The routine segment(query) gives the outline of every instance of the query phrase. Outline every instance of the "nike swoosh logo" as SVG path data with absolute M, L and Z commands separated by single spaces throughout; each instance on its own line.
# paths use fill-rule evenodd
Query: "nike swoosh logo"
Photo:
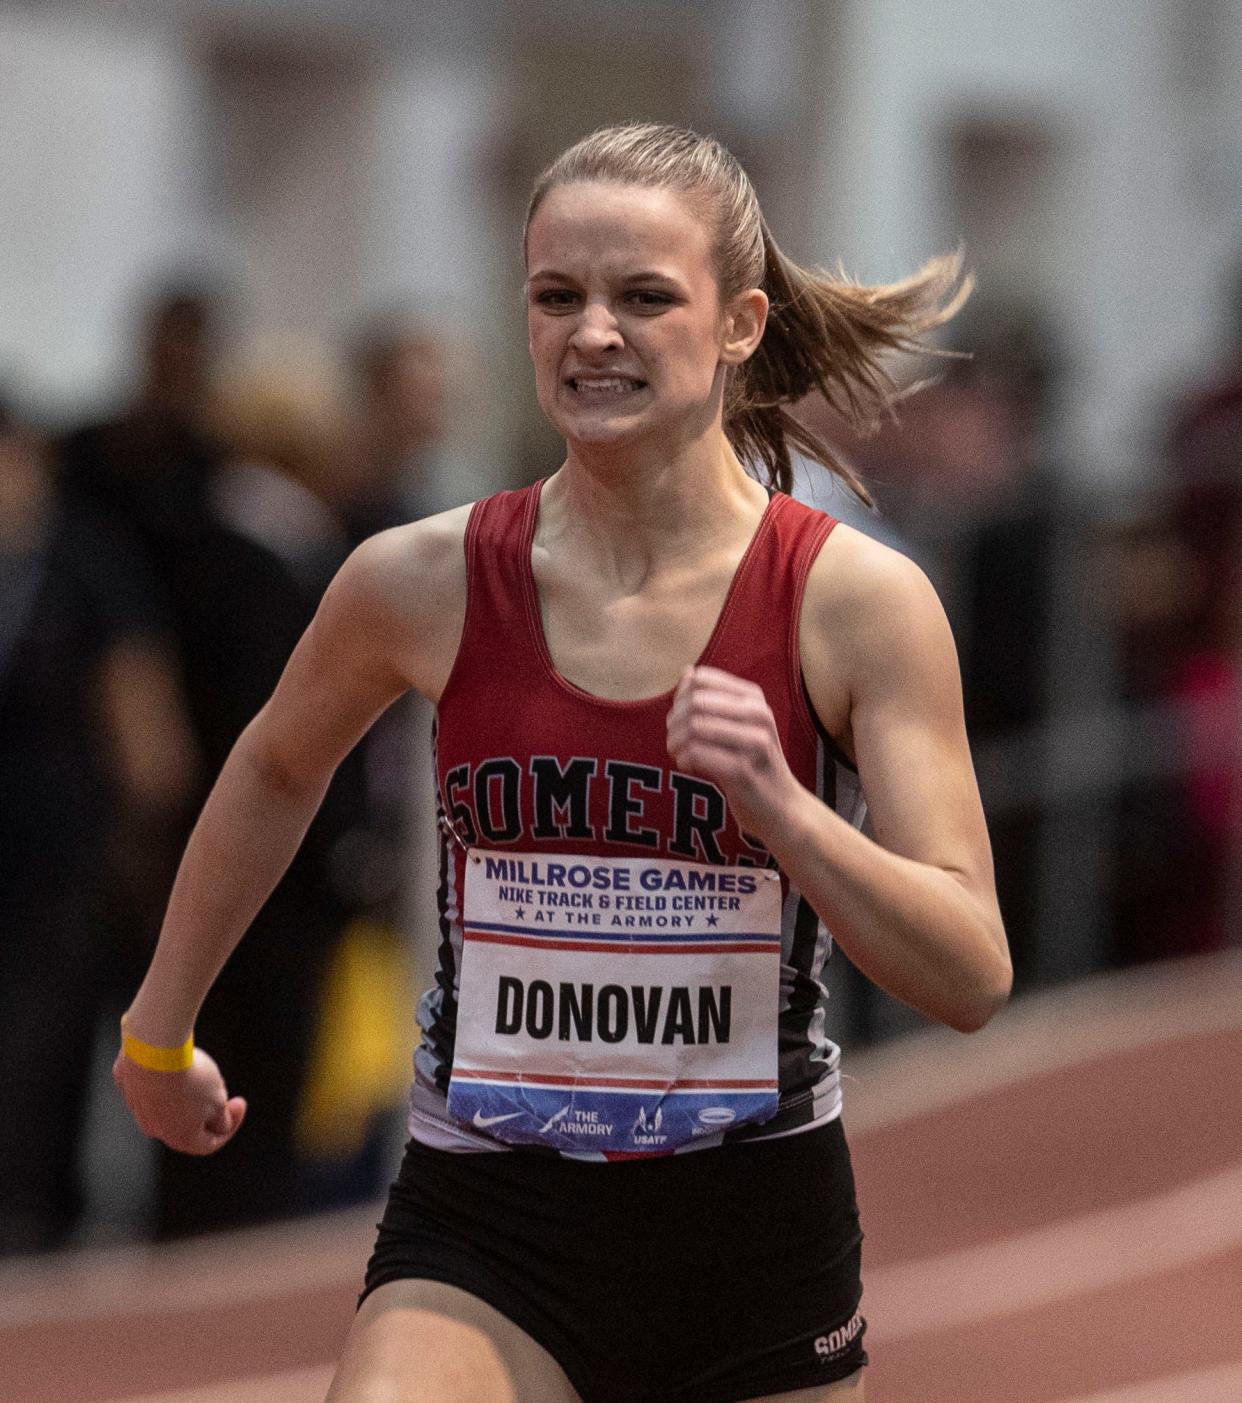
M 518 1112 L 485 1117 L 480 1111 L 475 1111 L 472 1124 L 477 1128 L 484 1129 L 501 1122 L 520 1116 L 524 1112 Z

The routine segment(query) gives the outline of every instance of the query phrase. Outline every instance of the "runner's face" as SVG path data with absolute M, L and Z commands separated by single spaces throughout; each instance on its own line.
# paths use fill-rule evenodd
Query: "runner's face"
M 707 427 L 719 412 L 725 327 L 705 220 L 676 192 L 644 187 L 599 183 L 576 183 L 556 187 L 547 195 L 531 222 L 527 238 L 529 347 L 535 365 L 537 398 L 546 416 L 568 441 L 605 447 L 655 433 Z

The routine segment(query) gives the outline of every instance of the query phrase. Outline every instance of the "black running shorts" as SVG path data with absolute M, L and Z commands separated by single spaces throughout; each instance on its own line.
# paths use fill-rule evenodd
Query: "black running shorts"
M 585 1403 L 731 1403 L 846 1378 L 865 1363 L 859 1270 L 861 1239 L 849 1153 L 839 1120 L 802 1134 L 657 1158 L 605 1163 L 576 1161 L 537 1152 L 447 1154 L 410 1140 L 381 1224 L 361 1296 L 392 1280 L 414 1278 L 450 1283 L 489 1303 L 544 1347 L 559 1363 Z

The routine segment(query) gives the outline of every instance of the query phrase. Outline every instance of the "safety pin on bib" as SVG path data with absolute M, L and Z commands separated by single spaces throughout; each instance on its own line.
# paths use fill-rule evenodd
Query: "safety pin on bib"
M 458 827 L 457 823 L 442 811 L 437 817 L 438 826 L 457 844 L 469 860 L 477 864 L 482 860 L 478 853 L 473 850 Z

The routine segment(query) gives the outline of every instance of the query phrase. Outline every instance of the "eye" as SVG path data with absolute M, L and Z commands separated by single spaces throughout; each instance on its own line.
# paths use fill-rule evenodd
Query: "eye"
M 577 294 L 567 289 L 547 288 L 536 293 L 533 299 L 536 305 L 551 311 L 563 310 L 573 307 L 577 301 Z
M 666 293 L 648 289 L 636 289 L 626 294 L 626 301 L 640 310 L 651 311 L 659 311 L 673 305 L 674 299 Z

